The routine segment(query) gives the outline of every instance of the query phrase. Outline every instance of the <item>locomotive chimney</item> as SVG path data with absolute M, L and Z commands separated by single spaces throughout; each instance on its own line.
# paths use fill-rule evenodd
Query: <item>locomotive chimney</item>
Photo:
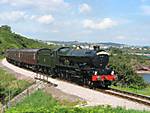
M 100 46 L 93 46 L 94 50 L 96 51 L 100 50 Z

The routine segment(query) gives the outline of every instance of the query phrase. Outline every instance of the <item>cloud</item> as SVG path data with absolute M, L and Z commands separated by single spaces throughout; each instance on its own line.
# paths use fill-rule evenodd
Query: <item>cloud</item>
M 34 2 L 37 2 L 36 7 L 38 7 L 44 10 L 53 11 L 54 11 L 67 8 L 69 7 L 69 3 L 68 3 L 63 0 L 38 0 L 38 3 L 37 0 Z
M 110 18 L 105 18 L 102 20 L 97 22 L 92 20 L 84 20 L 83 22 L 83 26 L 84 28 L 93 29 L 101 29 L 99 30 L 103 29 L 106 29 L 111 28 L 119 24 L 118 23 L 118 22 L 115 21 Z
M 115 38 L 121 40 L 122 40 L 126 38 L 125 36 L 121 35 L 120 35 Z
M 91 11 L 91 8 L 88 4 L 84 3 L 80 5 L 79 8 L 79 12 L 82 13 L 87 13 Z
M 25 12 L 19 11 L 13 11 L 11 12 L 2 12 L 0 15 L 0 20 L 3 21 L 17 21 L 27 18 L 27 14 L 26 16 Z
M 69 7 L 69 3 L 68 3 L 63 0 L 1 0 L 0 3 L 0 4 L 9 5 L 16 8 L 32 7 L 34 9 L 40 10 L 39 9 L 43 11 L 53 11 L 63 9 Z
M 21 6 L 19 7 L 26 6 L 32 4 L 32 1 L 34 0 L 30 1 L 32 0 L 1 0 L 0 3 L 1 4 L 13 6 L 17 7 L 15 6 Z
M 42 24 L 49 24 L 53 22 L 55 20 L 53 16 L 49 14 L 50 15 L 43 15 L 39 16 L 35 15 L 29 15 L 26 13 L 22 11 L 12 11 L 10 12 L 1 12 L 0 17 L 0 21 L 11 22 L 18 22 L 23 20 L 26 21 L 34 21 L 38 22 Z
M 54 17 L 51 15 L 45 15 L 38 17 L 37 20 L 39 23 L 45 24 L 49 24 L 53 22 L 54 21 Z
M 58 33 L 60 31 L 58 30 L 51 30 L 52 33 Z
M 150 15 L 150 6 L 148 5 L 143 5 L 142 7 L 141 5 L 142 12 L 147 15 Z
M 1 4 L 7 3 L 7 0 L 1 0 L 0 3 Z

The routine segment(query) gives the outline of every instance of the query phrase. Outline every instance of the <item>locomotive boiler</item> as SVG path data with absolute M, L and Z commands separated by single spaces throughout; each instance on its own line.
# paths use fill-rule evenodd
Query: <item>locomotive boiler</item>
M 114 70 L 110 67 L 108 63 L 109 61 L 109 54 L 106 52 L 102 50 L 96 49 L 92 50 L 82 49 L 76 49 L 64 48 L 60 48 L 58 51 L 59 61 L 58 68 L 59 66 L 63 76 L 67 75 L 69 74 L 66 74 L 66 71 L 70 73 L 71 78 L 76 78 L 80 79 L 83 83 L 90 86 L 91 87 L 99 87 L 97 86 L 104 87 L 108 87 L 116 78 L 116 76 L 114 74 Z

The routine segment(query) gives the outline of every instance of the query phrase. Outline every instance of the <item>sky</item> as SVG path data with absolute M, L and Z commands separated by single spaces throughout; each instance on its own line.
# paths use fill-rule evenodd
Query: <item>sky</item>
M 120 43 L 124 44 L 146 46 L 150 46 L 150 0 L 0 0 L 0 25 L 7 25 L 11 26 L 13 31 L 22 35 L 30 38 L 42 40 L 59 41 L 70 41 L 93 42 L 109 42 Z

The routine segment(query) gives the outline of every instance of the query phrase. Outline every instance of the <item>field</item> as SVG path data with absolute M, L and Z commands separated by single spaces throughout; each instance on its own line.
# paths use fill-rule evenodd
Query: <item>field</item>
M 23 91 L 25 89 L 30 85 L 32 84 L 27 82 L 28 81 L 22 80 L 18 80 L 15 78 L 16 77 L 4 70 L 5 69 L 0 68 L 0 102 L 4 103 L 4 104 L 8 101 L 9 97 L 12 98 L 16 95 Z
M 6 113 L 21 113 L 26 112 L 38 113 L 150 113 L 147 111 L 143 111 L 131 110 L 127 110 L 123 108 L 117 107 L 118 108 L 113 108 L 109 106 L 105 106 L 89 107 L 77 107 L 61 105 L 61 104 L 49 95 L 45 93 L 41 90 L 39 90 L 24 99 L 21 103 L 19 103 L 14 107 L 11 108 L 7 110 L 6 109 Z

